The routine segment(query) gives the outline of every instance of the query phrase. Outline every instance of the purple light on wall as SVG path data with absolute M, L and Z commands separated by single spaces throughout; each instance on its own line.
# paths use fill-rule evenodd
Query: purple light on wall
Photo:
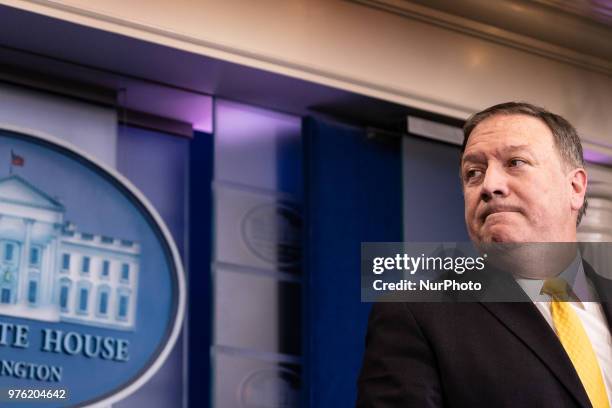
M 284 139 L 294 140 L 301 131 L 301 120 L 299 116 L 291 115 L 240 103 L 217 99 L 216 111 L 217 115 L 217 132 L 222 135 L 224 143 L 229 144 L 257 143 L 260 145 L 264 144 L 267 151 L 274 151 L 274 146 Z
M 273 191 L 289 192 L 294 198 L 301 199 L 301 171 L 302 166 L 301 123 L 300 117 L 220 99 L 215 100 L 215 179 Z
M 584 157 L 585 161 L 592 163 L 608 165 L 612 165 L 612 156 L 606 154 L 601 152 L 590 149 L 584 149 Z
M 132 82 L 127 89 L 127 93 L 119 95 L 120 103 L 128 108 L 171 119 L 191 124 L 194 130 L 213 133 L 212 107 L 212 97 L 207 95 L 199 94 L 166 87 L 152 85 L 148 83 L 140 82 Z

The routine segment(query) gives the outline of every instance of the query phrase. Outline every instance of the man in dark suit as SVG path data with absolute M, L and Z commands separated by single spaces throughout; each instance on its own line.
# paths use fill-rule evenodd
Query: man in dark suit
M 597 276 L 578 254 L 571 254 L 561 268 L 539 275 L 540 268 L 529 268 L 533 263 L 521 260 L 526 275 L 514 277 L 517 290 L 535 293 L 522 302 L 485 302 L 445 303 L 391 302 L 375 304 L 370 315 L 363 366 L 358 383 L 358 407 L 392 408 L 403 407 L 609 407 L 612 383 L 612 342 L 609 328 L 612 317 L 612 306 L 606 301 L 610 282 Z M 533 105 L 513 102 L 494 106 L 472 116 L 465 125 L 461 164 L 461 175 L 465 204 L 465 220 L 471 240 L 477 246 L 492 243 L 538 243 L 575 242 L 577 226 L 586 209 L 585 195 L 587 183 L 581 144 L 574 128 L 563 118 Z M 583 297 L 554 284 L 563 281 L 554 275 L 582 278 L 586 283 Z

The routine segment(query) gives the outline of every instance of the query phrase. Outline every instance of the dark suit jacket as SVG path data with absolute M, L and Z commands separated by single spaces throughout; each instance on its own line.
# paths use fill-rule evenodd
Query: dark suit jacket
M 363 365 L 358 382 L 357 408 L 458 407 L 591 407 L 589 400 L 570 360 L 554 332 L 532 302 L 512 303 L 467 302 L 463 303 L 379 303 L 374 305 L 369 320 Z M 597 289 L 609 327 L 612 327 L 611 282 L 596 276 L 585 263 L 585 271 Z

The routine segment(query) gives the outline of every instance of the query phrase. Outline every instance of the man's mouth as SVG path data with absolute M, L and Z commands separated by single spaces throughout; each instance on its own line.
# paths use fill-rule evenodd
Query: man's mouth
M 480 217 L 483 223 L 487 218 L 488 216 L 495 214 L 513 212 L 521 212 L 521 209 L 519 207 L 511 206 L 493 206 L 485 208 Z

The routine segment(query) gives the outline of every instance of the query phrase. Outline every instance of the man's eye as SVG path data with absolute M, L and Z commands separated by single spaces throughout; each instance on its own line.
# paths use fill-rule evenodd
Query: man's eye
M 524 160 L 520 159 L 511 159 L 509 162 L 510 167 L 518 167 L 523 165 L 527 163 Z
M 476 177 L 481 176 L 479 175 L 483 172 L 481 170 L 475 169 L 471 169 L 465 172 L 465 179 L 468 181 Z

